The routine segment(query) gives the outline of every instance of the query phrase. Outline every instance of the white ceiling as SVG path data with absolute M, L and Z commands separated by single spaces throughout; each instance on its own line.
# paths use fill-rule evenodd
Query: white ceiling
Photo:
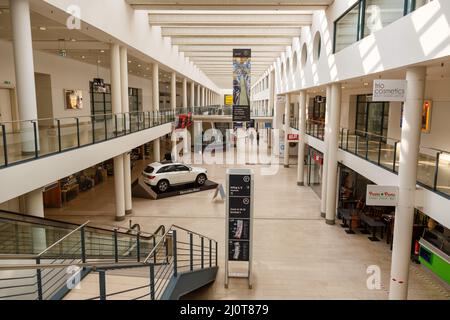
M 335 0 L 187 0 L 125 0 L 137 10 L 148 10 L 149 22 L 151 26 L 160 26 L 163 37 L 169 37 L 173 45 L 198 67 L 219 87 L 223 89 L 229 89 L 232 84 L 232 50 L 236 48 L 252 49 L 252 81 L 257 80 L 292 42 L 293 37 L 299 37 L 301 33 L 301 27 L 311 25 L 313 11 L 326 8 Z

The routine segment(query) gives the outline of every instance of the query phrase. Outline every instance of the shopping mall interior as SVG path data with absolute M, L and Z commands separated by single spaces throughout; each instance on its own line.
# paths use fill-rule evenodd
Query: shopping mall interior
M 0 300 L 450 300 L 450 210 L 450 105 L 450 2 L 446 0 L 226 0 L 0 0 Z

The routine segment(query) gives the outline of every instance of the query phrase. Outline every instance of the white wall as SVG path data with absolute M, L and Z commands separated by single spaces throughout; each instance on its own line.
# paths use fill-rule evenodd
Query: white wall
M 98 76 L 104 79 L 106 83 L 110 82 L 110 73 L 108 69 L 100 68 L 97 75 L 97 66 L 39 51 L 34 51 L 34 64 L 36 73 L 50 74 L 51 78 L 51 86 L 53 110 L 53 117 L 57 118 L 66 117 L 70 117 L 91 116 L 91 100 L 89 92 L 89 81 Z M 11 81 L 12 86 L 15 87 L 15 76 L 12 42 L 0 41 L 0 81 Z M 147 111 L 151 110 L 152 100 L 152 81 L 139 77 L 133 75 L 129 75 L 129 87 L 142 89 L 143 110 Z M 83 109 L 79 110 L 65 109 L 64 102 L 64 89 L 80 89 L 83 93 Z

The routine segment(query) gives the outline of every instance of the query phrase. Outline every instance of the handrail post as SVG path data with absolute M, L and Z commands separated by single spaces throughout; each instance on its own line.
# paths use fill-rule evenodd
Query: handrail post
M 57 123 L 58 140 L 58 149 L 60 153 L 62 150 L 61 132 L 60 120 L 61 119 L 56 119 Z
M 138 232 L 136 236 L 136 240 L 137 256 L 137 262 L 140 262 L 140 233 Z
M 117 138 L 118 134 L 118 127 L 117 118 L 117 114 L 114 114 L 115 128 L 115 135 Z
M 2 129 L 2 136 L 3 142 L 4 160 L 4 165 L 7 166 L 8 164 L 8 159 L 7 144 L 6 129 L 6 125 L 3 124 L 1 125 Z
M 174 230 L 172 232 L 172 241 L 173 251 L 172 249 L 173 259 L 174 277 L 177 277 L 177 234 L 176 236 L 177 232 L 178 231 Z
M 155 265 L 157 261 L 157 250 L 155 250 L 154 253 L 153 257 L 154 263 Z M 156 239 L 153 235 L 153 249 L 155 248 L 156 244 Z
M 38 300 L 43 300 L 43 293 L 42 282 L 42 278 L 41 269 L 39 268 L 36 269 L 37 283 L 37 288 Z M 40 263 L 40 257 L 37 257 L 36 260 L 36 264 L 39 265 Z
M 92 131 L 92 142 L 94 145 L 95 141 L 95 125 L 94 120 L 95 122 L 95 116 L 93 115 L 91 115 L 91 119 Z
M 379 142 L 378 157 L 378 164 L 380 167 L 381 157 L 381 149 L 382 141 L 382 137 L 380 137 Z
M 37 129 L 37 123 L 34 121 L 32 121 L 33 125 L 34 137 L 35 153 L 35 158 L 37 158 L 39 157 L 38 146 Z
M 393 166 L 392 171 L 395 173 L 396 162 L 397 148 L 398 141 L 396 141 L 394 145 L 394 151 L 393 162 Z
M 209 239 L 209 266 L 211 269 L 212 265 L 212 241 L 213 240 Z
M 191 232 L 189 235 L 189 245 L 190 261 L 190 271 L 193 271 L 193 235 Z
M 355 131 L 355 155 L 358 155 L 358 149 L 359 141 L 359 137 L 356 133 Z
M 150 264 L 150 298 L 151 300 L 155 300 L 155 277 L 154 268 L 154 264 Z
M 85 227 L 83 226 L 80 231 L 81 243 L 81 257 L 82 263 L 86 263 L 86 255 L 85 238 Z
M 347 130 L 346 142 L 346 146 L 345 150 L 348 151 L 348 147 L 349 135 L 349 131 Z
M 80 146 L 80 131 L 79 118 L 77 117 L 78 118 L 74 118 L 76 119 L 77 135 L 77 145 L 79 149 Z
M 117 263 L 119 259 L 118 254 L 118 242 L 117 229 L 114 230 L 114 236 L 113 234 L 114 240 L 113 238 L 114 242 L 114 254 L 115 262 Z
M 366 152 L 365 159 L 368 160 L 369 144 L 369 137 L 366 133 Z
M 437 189 L 438 176 L 439 168 L 440 156 L 441 152 L 437 152 L 436 156 L 435 169 L 435 174 L 434 179 L 433 190 L 436 191 Z
M 128 115 L 129 131 L 129 133 L 132 133 L 132 123 L 131 114 L 129 111 Z M 126 127 L 126 122 L 125 124 L 125 129 Z
M 104 127 L 105 133 L 104 131 L 105 135 L 105 139 L 104 139 L 105 141 L 108 140 L 108 136 L 107 125 L 107 117 L 105 113 L 104 118 Z
M 106 283 L 105 270 L 100 270 L 98 271 L 99 273 L 99 299 L 102 300 L 106 300 Z
M 215 242 L 215 266 L 219 265 L 218 264 L 218 244 L 216 240 Z
M 343 139 L 344 135 L 343 137 L 344 133 L 344 128 L 342 128 L 341 131 L 340 148 L 343 149 Z
M 201 269 L 204 269 L 204 237 L 201 237 Z

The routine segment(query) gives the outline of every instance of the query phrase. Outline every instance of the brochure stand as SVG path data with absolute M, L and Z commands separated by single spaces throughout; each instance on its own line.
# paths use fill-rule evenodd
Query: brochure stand
M 225 272 L 225 288 L 228 288 L 229 278 L 248 278 L 248 285 L 251 290 L 252 286 L 252 252 L 253 226 L 253 194 L 254 184 L 253 173 L 251 169 L 228 169 L 226 176 L 227 185 L 226 202 L 226 215 Z M 230 262 L 248 262 L 248 270 L 244 273 L 230 273 L 229 266 Z

